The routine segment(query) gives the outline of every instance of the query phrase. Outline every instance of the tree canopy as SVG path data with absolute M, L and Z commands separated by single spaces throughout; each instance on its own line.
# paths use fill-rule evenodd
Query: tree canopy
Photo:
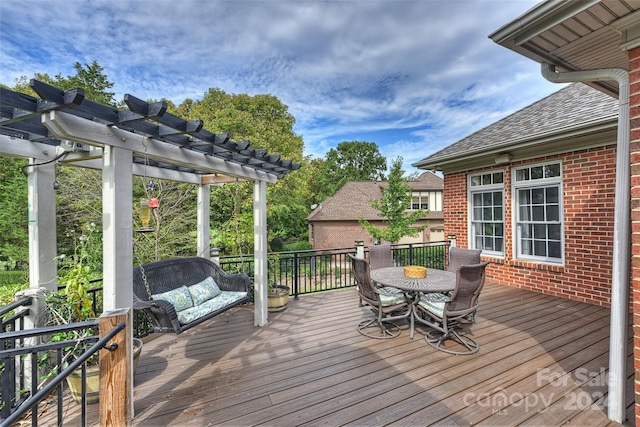
M 355 141 L 343 141 L 337 145 L 336 149 L 330 149 L 326 156 L 318 177 L 321 193 L 321 200 L 327 197 L 334 195 L 345 183 L 351 181 L 384 180 L 385 175 L 387 159 L 380 154 L 377 144 L 373 142 Z

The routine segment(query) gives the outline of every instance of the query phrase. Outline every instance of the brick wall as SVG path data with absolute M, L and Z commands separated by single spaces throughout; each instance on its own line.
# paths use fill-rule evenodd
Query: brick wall
M 631 302 L 633 310 L 634 350 L 635 384 L 635 425 L 640 426 L 640 297 L 640 47 L 629 50 L 630 72 L 630 145 L 631 191 L 632 248 L 631 273 Z
M 487 271 L 487 279 L 503 284 L 598 305 L 609 306 L 611 299 L 611 285 L 615 184 L 615 143 L 605 147 L 534 159 L 524 162 L 516 162 L 503 168 L 505 181 L 505 258 L 487 257 L 482 258 L 492 261 Z M 530 164 L 558 159 L 562 160 L 563 182 L 565 257 L 564 265 L 514 260 L 513 223 L 511 185 L 511 166 Z M 469 247 L 468 226 L 467 172 L 445 175 L 445 234 L 456 234 L 458 247 Z

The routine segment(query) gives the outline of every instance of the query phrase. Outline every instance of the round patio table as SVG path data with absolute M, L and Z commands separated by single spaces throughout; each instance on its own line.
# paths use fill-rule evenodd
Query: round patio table
M 411 278 L 404 276 L 404 267 L 387 267 L 378 269 L 371 270 L 370 275 L 372 280 L 380 285 L 393 287 L 404 291 L 412 297 L 413 302 L 410 306 L 411 313 L 410 318 L 410 338 L 413 339 L 414 333 L 414 320 L 415 310 L 414 306 L 420 293 L 441 292 L 447 292 L 455 290 L 456 277 L 455 273 L 447 271 L 435 269 L 427 269 L 427 274 L 425 278 Z

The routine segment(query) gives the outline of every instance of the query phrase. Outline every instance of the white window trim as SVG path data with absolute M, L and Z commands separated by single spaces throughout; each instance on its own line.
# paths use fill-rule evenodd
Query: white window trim
M 502 191 L 503 209 L 503 217 L 502 221 L 503 225 L 503 231 L 506 231 L 506 214 L 504 180 L 505 173 L 503 169 L 495 169 L 469 174 L 467 177 L 467 204 L 468 212 L 467 216 L 468 220 L 468 229 L 467 234 L 469 237 L 469 247 L 475 249 L 475 237 L 473 229 L 473 202 L 472 195 L 476 192 L 481 192 L 494 191 L 498 190 Z M 474 187 L 471 186 L 471 177 L 497 173 L 499 172 L 503 174 L 503 182 L 498 184 L 482 185 Z M 503 251 L 491 251 L 484 249 L 482 251 L 483 255 L 487 255 L 499 258 L 504 258 L 505 254 L 505 247 L 507 242 L 505 233 L 503 237 Z
M 544 263 L 556 265 L 564 265 L 565 257 L 565 235 L 564 230 L 565 226 L 564 213 L 563 170 L 564 172 L 562 161 L 558 160 L 522 165 L 517 167 L 513 167 L 511 171 L 511 194 L 512 216 L 512 240 L 513 256 L 514 260 L 539 263 Z M 559 213 L 560 233 L 560 248 L 561 254 L 560 258 L 543 257 L 532 255 L 523 255 L 519 236 L 518 223 L 519 215 L 518 190 L 527 188 L 551 186 L 552 185 L 557 185 L 559 190 L 558 193 Z M 542 178 L 533 180 L 516 182 L 516 174 L 518 170 L 540 166 L 549 165 L 552 164 L 560 164 L 560 177 Z

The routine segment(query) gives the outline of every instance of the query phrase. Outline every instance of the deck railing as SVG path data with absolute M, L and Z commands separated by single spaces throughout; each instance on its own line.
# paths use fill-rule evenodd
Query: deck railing
M 355 285 L 351 272 L 350 262 L 347 254 L 353 254 L 357 251 L 355 247 L 312 250 L 278 252 L 268 254 L 268 283 L 289 286 L 294 297 L 304 294 L 347 288 Z M 411 265 L 421 265 L 430 268 L 444 269 L 446 262 L 448 242 L 427 242 L 407 244 L 391 244 L 394 261 L 398 266 Z M 239 257 L 235 256 L 220 256 L 220 265 L 226 272 L 246 272 L 253 280 L 254 264 L 253 253 Z

